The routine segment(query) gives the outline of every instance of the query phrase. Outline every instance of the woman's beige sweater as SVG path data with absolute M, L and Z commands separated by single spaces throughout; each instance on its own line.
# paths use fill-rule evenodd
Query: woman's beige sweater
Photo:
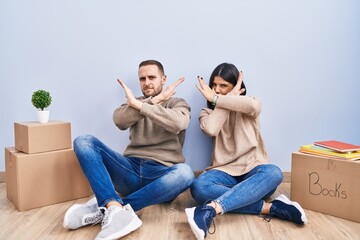
M 222 95 L 218 97 L 216 106 L 214 110 L 205 107 L 200 114 L 200 127 L 206 135 L 213 137 L 212 165 L 205 170 L 214 169 L 223 171 L 233 176 L 237 176 L 245 174 L 255 167 L 268 162 L 268 157 L 260 130 L 259 116 L 261 109 L 261 104 L 256 98 L 248 96 Z

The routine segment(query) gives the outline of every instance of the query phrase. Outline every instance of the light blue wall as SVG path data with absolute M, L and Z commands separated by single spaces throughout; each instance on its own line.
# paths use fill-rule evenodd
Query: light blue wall
M 209 165 L 210 151 L 210 140 L 200 132 L 198 125 L 198 114 L 205 102 L 195 88 L 196 76 L 201 75 L 207 79 L 216 65 L 225 61 L 233 63 L 243 71 L 249 95 L 257 96 L 263 103 L 262 122 L 263 136 L 266 142 L 271 161 L 281 167 L 284 172 L 291 169 L 291 153 L 303 145 L 318 140 L 336 139 L 360 145 L 360 0 L 304 0 L 300 1 L 284 0 L 250 0 L 246 1 L 232 0 L 184 0 L 180 1 L 158 0 L 149 1 L 31 0 L 0 0 L 0 157 L 0 171 L 4 171 L 4 147 L 14 145 L 13 123 L 36 120 L 35 111 L 30 100 L 32 92 L 38 89 L 46 89 L 52 93 L 51 119 L 66 120 L 72 122 L 72 137 L 87 133 L 97 136 L 111 147 L 121 152 L 128 142 L 128 133 L 119 131 L 112 122 L 112 111 L 126 99 L 116 80 L 121 77 L 134 91 L 135 95 L 141 95 L 137 78 L 137 66 L 140 61 L 151 58 L 160 60 L 164 65 L 169 80 L 173 81 L 182 76 L 187 79 L 177 90 L 177 95 L 186 99 L 192 105 L 192 117 L 184 149 L 187 162 L 197 171 Z

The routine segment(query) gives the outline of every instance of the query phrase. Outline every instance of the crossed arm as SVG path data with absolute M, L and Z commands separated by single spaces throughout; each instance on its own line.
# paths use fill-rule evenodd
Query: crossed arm
M 127 87 L 125 83 L 122 80 L 118 79 L 118 81 L 125 93 L 127 99 L 127 103 L 122 105 L 114 111 L 113 118 L 115 123 L 121 130 L 125 130 L 146 116 L 147 117 L 171 132 L 177 133 L 188 126 L 190 119 L 190 108 L 184 100 L 180 100 L 171 102 L 171 107 L 167 108 L 163 107 L 160 103 L 168 100 L 176 93 L 175 88 L 181 84 L 185 78 L 181 78 L 169 85 L 158 95 L 154 97 L 143 99 L 144 100 L 135 98 L 131 89 Z
M 154 104 L 160 103 L 162 101 L 166 101 L 176 93 L 175 88 L 179 85 L 184 81 L 184 78 L 179 79 L 173 83 L 167 86 L 164 91 L 163 91 L 155 97 L 151 98 L 151 102 Z M 125 93 L 128 103 L 129 106 L 134 108 L 140 111 L 143 104 L 140 100 L 136 99 L 131 89 L 127 87 L 123 81 L 119 79 L 117 80 L 122 87 Z
M 202 77 L 198 77 L 198 81 L 200 85 L 196 85 L 197 88 L 207 101 L 212 102 L 216 94 L 214 90 L 209 87 L 205 82 Z M 239 95 L 245 91 L 245 89 L 241 89 L 241 85 L 243 80 L 243 74 L 241 70 L 239 73 L 239 76 L 236 84 L 233 88 L 227 95 Z
M 239 112 L 251 116 L 256 117 L 260 112 L 261 107 L 260 102 L 256 99 L 252 97 L 244 96 L 239 95 L 245 91 L 245 89 L 241 89 L 241 85 L 243 80 L 243 72 L 239 72 L 239 77 L 237 83 L 230 92 L 226 95 L 222 95 L 218 98 L 216 106 L 213 110 L 207 109 L 203 109 L 200 114 L 200 127 L 204 133 L 210 136 L 217 136 L 222 128 L 225 122 L 229 115 L 230 111 Z M 207 101 L 212 102 L 216 94 L 204 81 L 202 77 L 197 77 L 200 85 L 196 85 L 197 88 Z

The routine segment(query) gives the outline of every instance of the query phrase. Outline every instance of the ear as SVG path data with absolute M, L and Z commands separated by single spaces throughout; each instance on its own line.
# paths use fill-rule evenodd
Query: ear
M 166 83 L 167 77 L 168 76 L 164 75 L 162 77 L 162 85 L 164 85 Z

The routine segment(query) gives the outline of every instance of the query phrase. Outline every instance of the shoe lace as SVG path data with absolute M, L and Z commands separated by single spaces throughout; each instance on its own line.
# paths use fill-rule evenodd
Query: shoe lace
M 207 218 L 206 220 L 206 224 L 208 228 L 208 231 L 207 232 L 212 235 L 213 234 L 217 231 L 216 230 L 215 219 L 213 218 Z M 211 223 L 212 223 L 214 227 L 213 227 L 214 229 L 211 233 L 210 231 Z M 215 201 L 213 201 L 215 205 L 215 209 L 218 203 Z M 210 212 L 209 214 L 211 214 Z
M 211 233 L 210 230 L 211 222 L 208 221 L 211 219 L 208 219 L 207 222 L 208 227 L 208 231 L 207 232 L 212 235 L 213 234 L 217 231 L 216 230 L 215 220 L 213 218 L 212 224 L 214 227 L 213 226 L 214 229 Z
M 102 220 L 102 226 L 107 225 L 108 221 L 109 223 L 110 217 L 110 212 L 107 208 L 103 207 L 100 208 L 104 211 L 103 215 L 104 213 L 104 216 Z
M 104 208 L 103 207 L 99 207 L 97 211 L 91 215 L 85 218 L 85 223 L 95 225 L 99 223 L 103 220 L 104 215 L 102 211 L 100 210 Z
M 276 206 L 275 207 L 273 202 L 273 204 L 273 211 L 271 215 L 270 213 L 270 217 L 275 217 L 285 220 L 292 220 L 291 216 L 288 211 L 284 209 L 280 209 L 280 208 Z
M 271 221 L 272 217 L 269 215 L 264 215 L 263 218 L 264 221 L 269 222 Z

